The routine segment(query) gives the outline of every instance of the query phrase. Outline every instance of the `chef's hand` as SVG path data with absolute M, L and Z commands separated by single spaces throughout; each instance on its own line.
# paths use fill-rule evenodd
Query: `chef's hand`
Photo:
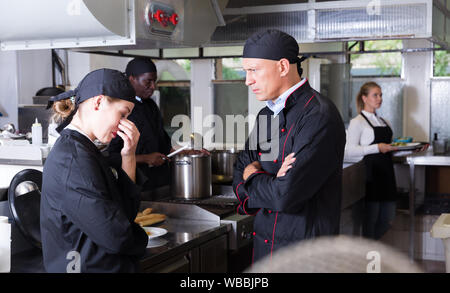
M 381 153 L 385 153 L 398 150 L 398 148 L 393 146 L 389 144 L 383 143 L 378 143 L 378 148 Z
M 135 156 L 135 155 L 137 144 L 139 140 L 140 134 L 137 128 L 134 123 L 129 120 L 125 118 L 121 119 L 118 126 L 119 130 L 117 133 L 122 139 L 124 143 L 121 153 L 122 156 Z
M 246 180 L 254 173 L 262 170 L 262 166 L 261 165 L 258 161 L 255 161 L 251 163 L 244 169 L 243 175 L 243 179 Z
M 117 134 L 123 139 L 124 145 L 121 151 L 122 161 L 122 168 L 133 182 L 136 182 L 136 157 L 135 153 L 140 134 L 134 123 L 124 118 L 119 121 Z
M 292 168 L 292 164 L 295 162 L 296 158 L 294 157 L 295 155 L 295 153 L 290 153 L 285 159 L 281 167 L 277 173 L 277 177 L 281 177 L 286 175 L 287 171 Z
M 422 152 L 426 151 L 429 147 L 429 144 L 425 144 L 422 148 L 414 150 L 414 152 Z
M 165 155 L 161 153 L 157 152 L 153 152 L 153 153 L 142 155 L 141 155 L 144 159 L 145 163 L 152 166 L 159 166 L 163 164 L 170 159 Z

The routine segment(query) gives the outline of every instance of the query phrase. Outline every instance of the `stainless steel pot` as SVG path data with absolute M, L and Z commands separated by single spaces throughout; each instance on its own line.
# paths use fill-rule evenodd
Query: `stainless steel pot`
M 185 155 L 179 154 L 172 158 L 171 165 L 172 163 L 172 176 L 171 193 L 173 198 L 190 199 L 196 199 L 209 197 L 212 195 L 211 172 L 211 156 L 205 154 Z
M 211 152 L 212 174 L 212 179 L 214 183 L 227 183 L 232 182 L 233 178 L 234 164 L 238 158 L 239 152 L 235 149 L 230 149 L 228 150 L 215 150 Z

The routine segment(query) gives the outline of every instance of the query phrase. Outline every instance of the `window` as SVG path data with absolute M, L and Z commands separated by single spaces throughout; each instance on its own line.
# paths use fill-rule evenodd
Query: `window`
M 401 52 L 388 52 L 390 51 L 402 49 L 402 40 L 383 40 L 381 41 L 374 41 L 352 42 L 349 43 L 349 48 L 352 52 L 388 51 L 386 52 L 380 52 L 356 54 L 350 54 L 350 61 L 352 65 L 351 74 L 353 76 L 400 76 L 402 64 L 402 59 Z
M 438 51 L 434 51 L 434 76 L 437 77 L 450 76 L 450 50 L 444 51 L 446 50 L 440 50 Z
M 248 135 L 248 102 L 248 89 L 245 83 L 245 72 L 242 68 L 242 58 L 220 58 L 215 60 L 215 76 L 216 78 L 213 82 L 214 98 L 214 114 L 219 116 L 223 124 L 223 134 L 215 134 L 215 143 L 227 145 L 243 145 Z M 232 126 L 232 130 L 227 128 Z
M 158 85 L 159 97 L 156 98 L 158 104 L 162 115 L 164 128 L 170 136 L 179 128 L 177 127 L 171 127 L 172 118 L 177 115 L 185 115 L 190 116 L 190 76 L 191 62 L 187 59 L 178 59 L 176 60 L 158 60 L 156 63 L 158 70 Z
M 178 59 L 176 60 L 159 60 L 156 62 L 158 69 L 158 77 L 159 81 L 190 81 L 191 61 L 187 59 Z
M 222 58 L 220 59 L 216 59 L 216 80 L 245 80 L 245 72 L 242 68 L 242 58 Z

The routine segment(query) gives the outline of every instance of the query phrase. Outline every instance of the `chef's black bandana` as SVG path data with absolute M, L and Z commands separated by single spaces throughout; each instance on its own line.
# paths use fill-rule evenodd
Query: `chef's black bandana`
M 135 91 L 128 79 L 124 74 L 119 71 L 105 68 L 93 71 L 87 74 L 75 89 L 64 92 L 56 96 L 50 98 L 47 105 L 48 110 L 54 102 L 71 98 L 75 105 L 75 108 L 67 118 L 57 127 L 57 131 L 60 132 L 70 123 L 78 108 L 79 104 L 86 100 L 99 95 L 105 95 L 111 97 L 133 102 L 135 98 Z
M 243 52 L 243 58 L 254 58 L 274 60 L 277 61 L 285 57 L 292 64 L 296 63 L 298 72 L 301 77 L 302 73 L 301 63 L 305 58 L 298 58 L 299 48 L 297 41 L 291 36 L 281 31 L 272 29 L 269 29 L 262 32 L 255 33 L 246 41 Z
M 138 76 L 142 74 L 147 73 L 157 72 L 157 70 L 156 66 L 150 58 L 140 57 L 136 58 L 135 58 L 128 63 L 125 72 L 128 77 L 131 76 Z

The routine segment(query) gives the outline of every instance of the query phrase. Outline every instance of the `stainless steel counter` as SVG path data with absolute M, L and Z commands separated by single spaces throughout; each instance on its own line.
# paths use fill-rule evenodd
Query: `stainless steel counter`
M 181 220 L 169 219 L 160 225 L 155 225 L 155 227 L 160 227 L 168 230 L 168 233 L 148 243 L 154 243 L 149 247 L 147 247 L 146 252 L 140 262 L 140 266 L 143 271 L 151 269 L 159 264 L 177 256 L 184 254 L 218 237 L 226 235 L 229 228 L 229 225 Z M 12 263 L 11 272 L 20 273 L 40 273 L 45 272 L 42 261 L 42 251 L 31 248 L 12 255 Z
M 167 262 L 171 259 L 177 260 L 177 256 L 183 262 L 184 256 L 192 252 L 191 251 L 196 250 L 203 245 L 219 237 L 224 236 L 225 240 L 225 246 L 227 246 L 228 240 L 228 233 L 231 229 L 231 224 L 221 224 L 220 217 L 195 205 L 191 205 L 160 202 L 151 202 L 141 201 L 140 211 L 150 206 L 154 213 L 162 213 L 166 215 L 167 219 L 159 225 L 153 225 L 165 229 L 169 232 L 162 236 L 150 240 L 145 255 L 141 261 L 141 267 L 143 271 L 151 271 L 160 264 Z M 226 253 L 227 247 L 224 248 Z M 193 259 L 193 256 L 188 257 Z M 198 270 L 194 269 L 194 272 Z
M 427 151 L 423 152 L 411 153 L 405 156 L 401 157 L 394 157 L 394 162 L 403 164 L 407 164 L 409 167 L 410 186 L 409 189 L 409 212 L 410 216 L 409 235 L 409 257 L 411 262 L 415 261 L 414 260 L 414 245 L 415 223 L 415 181 L 415 166 L 450 166 L 450 153 L 443 155 L 434 155 L 433 151 L 430 147 Z
M 149 246 L 146 250 L 145 256 L 141 259 L 141 268 L 144 270 L 154 267 L 168 260 L 187 253 L 210 241 L 228 233 L 229 229 L 229 225 L 212 223 L 213 222 L 193 221 L 189 221 L 169 218 L 163 224 L 154 226 L 166 229 L 168 233 L 149 242 Z
M 189 209 L 188 212 L 198 216 L 199 221 L 187 219 L 181 214 L 179 219 L 173 218 L 169 213 L 167 219 L 159 225 L 154 226 L 166 229 L 168 233 L 149 242 L 150 246 L 146 248 L 146 252 L 140 262 L 141 268 L 148 271 L 159 264 L 174 257 L 195 249 L 199 247 L 203 244 L 208 243 L 215 239 L 222 236 L 227 244 L 227 234 L 232 224 L 221 224 L 213 218 L 207 219 L 210 215 L 205 211 L 197 211 L 201 209 L 193 205 L 184 205 L 184 209 Z M 11 262 L 11 272 L 26 273 L 40 273 L 45 272 L 42 261 L 42 251 L 33 248 L 25 243 L 26 248 L 13 222 L 12 248 L 13 252 Z M 0 207 L 1 214 L 10 217 L 8 209 Z M 148 202 L 142 202 L 141 209 L 148 207 L 152 203 Z M 8 202 L 2 202 L 3 205 Z
M 433 153 L 432 149 L 430 149 L 425 152 L 418 153 L 414 154 L 412 154 L 406 157 L 406 163 L 410 164 L 411 162 L 415 165 L 432 166 L 450 166 L 450 153 L 443 155 L 433 155 Z
M 365 197 L 365 168 L 363 160 L 356 162 L 345 162 L 343 165 L 343 183 L 342 187 L 343 191 L 342 193 L 341 208 L 342 210 L 350 206 Z

